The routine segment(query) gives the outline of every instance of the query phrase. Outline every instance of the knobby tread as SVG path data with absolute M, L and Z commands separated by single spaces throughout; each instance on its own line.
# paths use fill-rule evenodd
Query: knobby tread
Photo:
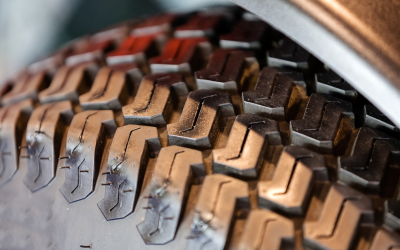
M 161 14 L 142 20 L 130 21 L 73 41 L 49 56 L 30 65 L 17 76 L 8 80 L 0 90 L 0 246 L 5 249 L 223 249 L 259 250 L 264 249 L 348 249 L 367 250 L 400 248 L 400 153 L 399 129 L 336 73 L 326 67 L 299 45 L 253 15 L 235 7 L 218 6 L 188 14 Z

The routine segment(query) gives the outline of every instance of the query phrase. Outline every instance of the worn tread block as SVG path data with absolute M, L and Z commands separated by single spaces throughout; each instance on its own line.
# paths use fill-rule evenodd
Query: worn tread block
M 230 95 L 227 93 L 210 90 L 198 90 L 190 92 L 187 99 L 181 116 L 179 122 L 167 125 L 168 134 L 168 138 L 170 145 L 178 145 L 188 147 L 193 147 L 199 149 L 211 149 L 216 138 L 221 117 L 227 117 L 235 115 Z
M 280 250 L 283 243 L 294 246 L 295 236 L 295 230 L 294 223 L 290 220 L 271 211 L 259 209 L 253 209 L 248 216 L 239 245 L 240 250 Z
M 160 73 L 156 74 L 151 74 L 144 77 L 141 82 L 134 102 L 123 107 L 123 113 L 126 124 L 139 124 L 159 126 L 165 126 L 169 120 L 173 109 L 174 102 L 173 97 L 181 97 L 188 94 L 188 90 L 183 76 L 176 73 Z
M 138 196 L 140 192 L 146 165 L 149 157 L 153 157 L 157 155 L 161 148 L 161 144 L 157 133 L 157 129 L 152 127 L 133 125 L 127 125 L 117 129 L 110 148 L 108 156 L 107 171 L 101 174 L 107 175 L 105 186 L 105 194 L 104 199 L 99 202 L 98 206 L 107 220 L 120 219 L 124 218 L 134 211 Z
M 274 119 L 283 120 L 287 117 L 288 110 L 290 109 L 290 105 L 293 106 L 300 101 L 294 99 L 293 104 L 289 102 L 294 88 L 296 86 L 302 89 L 305 94 L 306 92 L 306 85 L 302 73 L 296 72 L 291 70 L 266 67 L 261 72 L 254 90 L 243 92 L 242 96 L 244 113 L 252 113 Z
M 146 244 L 165 244 L 173 240 L 182 214 L 184 210 L 190 186 L 193 182 L 193 177 L 204 177 L 206 174 L 201 151 L 186 148 L 177 146 L 171 146 L 162 149 L 158 158 L 152 177 L 150 184 L 143 192 L 146 196 L 142 198 L 148 199 L 148 205 L 142 209 L 146 209 L 145 220 L 136 226 Z
M 134 64 L 127 63 L 129 64 L 120 64 L 108 67 L 102 67 L 97 75 L 89 92 L 79 96 L 79 102 L 84 110 L 105 110 L 109 109 L 114 110 L 121 110 L 124 104 L 126 104 L 131 94 L 130 92 L 133 88 L 131 80 L 138 81 L 142 76 L 141 70 Z
M 99 62 L 103 62 L 105 54 L 110 51 L 114 48 L 114 43 L 111 38 L 107 38 L 108 34 L 102 35 L 104 34 L 99 34 L 99 36 L 94 35 L 87 40 L 89 41 L 74 49 L 72 54 L 65 59 L 65 66 L 73 66 L 84 63 L 94 61 Z
M 272 180 L 268 181 L 260 181 L 258 184 L 258 193 L 259 205 L 262 207 L 292 215 L 303 215 L 308 204 L 315 181 L 329 181 L 328 171 L 324 156 L 314 152 L 308 149 L 297 146 L 286 146 L 282 152 L 276 167 Z
M 191 234 L 188 238 L 188 242 L 186 248 L 191 250 L 200 249 L 224 249 L 229 235 L 235 212 L 239 207 L 244 206 L 249 203 L 249 190 L 248 185 L 246 182 L 220 174 L 215 174 L 213 175 L 207 175 L 202 186 L 202 188 L 194 210 L 194 218 L 192 224 Z
M 154 57 L 149 59 L 150 68 L 152 73 L 162 73 L 175 72 L 181 73 L 186 75 L 190 75 L 192 71 L 200 70 L 203 67 L 207 60 L 212 48 L 211 45 L 206 38 L 175 38 L 169 40 L 160 56 Z
M 104 146 L 106 131 L 110 134 L 115 131 L 116 125 L 112 111 L 84 111 L 74 116 L 69 129 L 67 137 L 67 143 L 65 153 L 61 158 L 65 159 L 65 164 L 61 165 L 65 172 L 65 181 L 60 188 L 60 191 L 69 203 L 75 202 L 84 199 L 93 192 L 101 159 L 102 151 Z
M 293 120 L 290 122 L 291 142 L 292 145 L 298 145 L 308 147 L 319 152 L 326 153 L 333 153 L 335 145 L 335 140 L 338 134 L 342 118 L 344 118 L 354 122 L 354 116 L 351 103 L 342 100 L 325 94 L 319 94 L 313 93 L 309 100 L 304 114 L 302 120 Z
M 6 106 L 14 104 L 25 100 L 32 99 L 33 101 L 37 101 L 39 97 L 38 96 L 40 91 L 46 88 L 49 84 L 49 80 L 46 71 L 42 71 L 34 74 L 23 73 L 17 80 L 10 91 L 2 96 L 1 101 L 2 106 Z
M 12 178 L 14 174 L 18 169 L 19 148 L 22 140 L 26 125 L 33 110 L 33 102 L 30 100 L 26 100 L 10 106 L 4 107 L 0 109 L 0 151 L 1 157 L 0 164 L 0 185 L 2 185 Z
M 26 134 L 25 146 L 21 146 L 23 153 L 21 153 L 20 165 L 27 167 L 28 171 L 24 179 L 24 184 L 33 192 L 45 187 L 52 181 L 55 176 L 59 152 L 63 135 L 64 135 L 65 125 L 69 125 L 74 115 L 72 104 L 68 101 L 51 104 L 48 104 L 37 107 L 33 112 L 28 122 Z
M 374 223 L 374 212 L 372 202 L 369 197 L 355 190 L 340 184 L 333 184 L 328 193 L 318 219 L 315 221 L 306 221 L 303 226 L 304 242 L 306 246 L 315 249 L 350 249 L 357 233 L 360 223 Z
M 195 76 L 198 89 L 220 89 L 230 91 L 240 91 L 246 78 L 248 77 L 251 71 L 258 70 L 259 66 L 253 52 L 233 49 L 217 49 L 213 53 L 206 69 L 195 72 Z
M 263 161 L 264 155 L 269 145 L 276 145 L 282 143 L 278 124 L 277 122 L 260 116 L 249 114 L 245 114 L 243 115 L 238 115 L 236 118 L 229 136 L 226 146 L 212 151 L 213 159 L 213 171 L 216 173 L 232 174 L 244 178 L 256 178 Z
M 106 61 L 108 65 L 113 65 L 123 63 L 136 63 L 139 65 L 144 65 L 148 58 L 158 55 L 162 46 L 166 41 L 166 36 L 162 32 L 157 34 L 148 35 L 140 36 L 131 36 L 126 38 L 120 45 L 117 49 L 113 51 L 106 54 Z
M 376 130 L 362 126 L 359 131 L 356 139 L 353 145 L 351 155 L 349 156 L 342 156 L 338 158 L 338 174 L 339 180 L 353 187 L 369 193 L 380 194 L 385 197 L 392 197 L 395 193 L 398 186 L 398 179 L 400 175 L 400 159 L 398 156 L 400 152 L 400 142 L 389 136 Z
M 89 90 L 92 83 L 91 81 L 91 77 L 98 73 L 99 65 L 94 62 L 88 62 L 77 65 L 71 66 L 62 66 L 57 72 L 52 81 L 47 89 L 45 89 L 39 93 L 39 99 L 41 103 L 49 103 L 69 100 L 73 102 L 79 102 L 79 96 Z
M 222 48 L 229 48 L 252 49 L 261 49 L 265 47 L 267 33 L 269 28 L 268 24 L 262 21 L 258 20 L 250 21 L 252 20 L 239 20 L 235 25 L 233 29 L 230 33 L 221 35 L 220 38 L 219 43 Z

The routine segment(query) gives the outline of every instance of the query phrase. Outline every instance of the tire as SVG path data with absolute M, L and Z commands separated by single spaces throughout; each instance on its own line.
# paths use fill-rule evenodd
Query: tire
M 0 172 L 0 243 L 2 249 L 310 249 L 391 249 L 400 245 L 399 140 L 399 129 L 350 85 L 299 45 L 256 17 L 238 8 L 226 6 L 188 14 L 161 14 L 144 20 L 127 22 L 69 43 L 48 57 L 29 66 L 17 77 L 8 81 L 1 91 L 0 128 L 1 167 Z

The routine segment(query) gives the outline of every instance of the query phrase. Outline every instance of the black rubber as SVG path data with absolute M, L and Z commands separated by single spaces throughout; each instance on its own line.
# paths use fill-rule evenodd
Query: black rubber
M 130 21 L 71 42 L 50 56 L 27 67 L 19 76 L 9 80 L 0 92 L 2 106 L 0 110 L 0 249 L 319 249 L 394 249 L 400 246 L 400 207 L 399 203 L 400 151 L 399 130 L 381 113 L 339 76 L 298 45 L 253 15 L 235 7 L 220 6 L 188 14 L 161 14 L 144 20 Z

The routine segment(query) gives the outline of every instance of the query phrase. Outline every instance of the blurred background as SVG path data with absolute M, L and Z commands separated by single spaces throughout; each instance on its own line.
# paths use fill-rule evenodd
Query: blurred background
M 229 0 L 115 0 L 0 0 L 0 83 L 13 74 L 25 66 L 45 56 L 58 47 L 68 41 L 86 34 L 95 32 L 110 25 L 127 20 L 149 15 L 164 11 L 178 12 L 183 11 L 188 11 L 206 6 L 210 4 L 229 4 Z

